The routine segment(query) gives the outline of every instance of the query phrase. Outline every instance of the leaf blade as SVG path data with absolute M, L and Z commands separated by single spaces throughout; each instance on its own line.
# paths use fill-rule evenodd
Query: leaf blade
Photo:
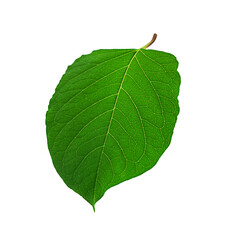
M 53 163 L 57 171 L 67 185 L 82 196 L 94 207 L 96 202 L 102 197 L 107 189 L 124 181 L 139 175 L 153 167 L 170 143 L 179 109 L 177 97 L 179 92 L 180 77 L 177 71 L 178 63 L 173 55 L 152 50 L 134 49 L 126 50 L 97 50 L 76 60 L 67 70 L 56 89 L 55 93 L 50 102 L 46 120 L 48 144 Z

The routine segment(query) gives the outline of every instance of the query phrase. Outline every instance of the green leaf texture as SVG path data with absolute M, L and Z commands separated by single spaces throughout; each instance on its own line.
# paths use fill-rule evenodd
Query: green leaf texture
M 78 193 L 94 207 L 96 202 L 102 197 L 107 189 L 124 181 L 140 175 L 153 167 L 170 143 L 179 110 L 177 97 L 179 93 L 180 76 L 177 71 L 178 63 L 175 57 L 171 54 L 154 50 L 138 49 L 112 49 L 94 51 L 90 54 L 82 56 L 69 66 L 58 85 L 49 105 L 46 118 L 48 146 L 55 168 L 68 187 Z

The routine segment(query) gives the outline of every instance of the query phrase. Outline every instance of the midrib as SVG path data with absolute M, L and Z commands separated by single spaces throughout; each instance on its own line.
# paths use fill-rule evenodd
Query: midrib
M 94 191 L 93 196 L 93 207 L 94 209 L 95 201 L 95 192 L 96 184 L 98 176 L 98 173 L 102 157 L 107 139 L 110 129 L 114 114 L 115 110 L 118 100 L 120 92 L 122 88 L 123 83 L 131 64 L 133 60 L 136 56 L 140 49 L 138 49 L 131 59 L 128 65 L 127 66 L 126 70 L 123 77 L 119 88 L 117 93 L 117 97 L 116 97 L 114 105 L 110 119 L 110 120 L 106 134 L 102 148 L 101 154 L 100 157 L 98 164 L 96 175 L 94 188 L 93 191 Z

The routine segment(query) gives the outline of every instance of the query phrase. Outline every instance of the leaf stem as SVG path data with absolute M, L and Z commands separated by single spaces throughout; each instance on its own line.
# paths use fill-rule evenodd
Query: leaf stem
M 144 49 L 145 49 L 152 45 L 155 41 L 157 37 L 157 35 L 155 32 L 151 40 L 151 41 L 141 48 Z

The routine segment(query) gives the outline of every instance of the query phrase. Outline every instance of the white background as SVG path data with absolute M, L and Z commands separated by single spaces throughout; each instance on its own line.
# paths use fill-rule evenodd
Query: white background
M 230 38 L 229 25 L 230 21 L 228 1 L 196 0 L 127 1 L 123 0 L 109 1 L 76 1 L 23 0 L 19 1 L 2 0 L 0 4 L 0 79 L 1 133 L 0 170 L 0 240 L 81 239 L 117 239 L 195 240 L 213 239 L 230 240 L 230 235 L 230 97 Z M 103 198 L 96 205 L 96 214 L 86 201 L 67 187 L 55 171 L 47 148 L 45 128 L 45 115 L 49 101 L 59 80 L 69 64 L 82 55 L 101 48 L 139 48 L 149 42 L 154 32 L 158 34 L 157 41 L 149 48 L 169 52 L 175 55 L 180 62 L 179 71 L 181 75 L 180 106 L 181 110 L 171 144 L 154 168 L 141 176 L 121 184 L 107 191 Z

